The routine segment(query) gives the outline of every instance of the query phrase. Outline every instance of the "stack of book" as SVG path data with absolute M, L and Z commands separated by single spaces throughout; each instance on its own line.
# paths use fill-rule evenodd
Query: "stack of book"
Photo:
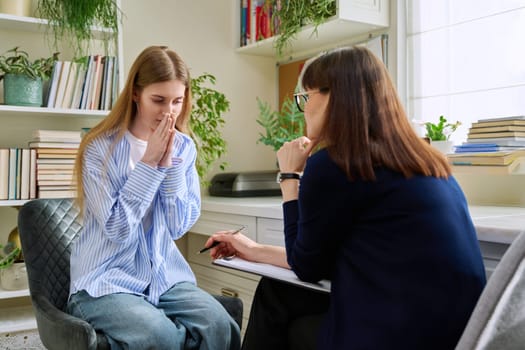
M 486 148 L 487 144 L 495 146 L 500 150 L 525 147 L 525 116 L 514 116 L 513 117 L 486 119 L 478 120 L 480 121 L 473 123 L 469 131 L 467 140 L 467 144 L 472 145 L 480 144 L 480 148 Z
M 75 182 L 73 174 L 74 164 L 81 138 L 81 131 L 42 130 L 35 130 L 33 133 L 33 139 L 29 143 L 30 148 L 36 152 L 36 180 L 37 198 L 68 198 L 76 196 L 76 191 Z
M 453 168 L 453 172 L 460 173 L 499 175 L 504 175 L 522 173 L 524 172 L 525 164 L 525 149 L 518 149 L 514 150 L 497 151 L 481 152 L 461 152 L 447 155 L 449 161 Z

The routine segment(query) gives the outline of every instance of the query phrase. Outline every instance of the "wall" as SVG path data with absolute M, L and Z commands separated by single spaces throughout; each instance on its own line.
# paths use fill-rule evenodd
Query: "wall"
M 206 72 L 213 74 L 217 79 L 216 89 L 224 93 L 231 102 L 231 109 L 225 116 L 226 124 L 223 130 L 223 134 L 227 143 L 227 153 L 223 160 L 229 163 L 228 171 L 261 170 L 275 168 L 275 155 L 269 147 L 256 143 L 260 129 L 256 121 L 258 110 L 256 100 L 257 96 L 267 101 L 276 101 L 276 72 L 274 59 L 243 55 L 235 53 L 238 37 L 238 2 L 226 0 L 179 0 L 173 1 L 151 0 L 149 1 L 123 1 L 122 10 L 126 14 L 123 22 L 124 58 L 126 72 L 140 51 L 147 46 L 156 44 L 166 45 L 175 50 L 182 56 L 189 66 L 193 77 Z M 212 173 L 219 171 L 217 165 Z

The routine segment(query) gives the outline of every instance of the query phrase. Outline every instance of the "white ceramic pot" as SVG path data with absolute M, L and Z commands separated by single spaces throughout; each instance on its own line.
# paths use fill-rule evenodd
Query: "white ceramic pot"
M 6 268 L 0 270 L 0 284 L 3 289 L 8 290 L 13 290 L 28 289 L 28 281 L 26 269 L 26 266 L 24 262 L 20 262 L 18 263 L 14 263 L 10 266 Z
M 446 155 L 446 154 L 453 153 L 453 142 L 448 140 L 444 140 L 446 141 L 431 141 L 431 145 L 437 149 L 441 152 Z

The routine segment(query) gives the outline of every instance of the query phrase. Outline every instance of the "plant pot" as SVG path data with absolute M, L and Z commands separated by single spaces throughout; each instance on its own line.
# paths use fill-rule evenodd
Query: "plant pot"
M 3 289 L 8 290 L 13 290 L 28 289 L 28 281 L 26 269 L 26 266 L 24 262 L 17 262 L 6 268 L 0 269 L 0 284 Z
M 33 79 L 25 75 L 13 74 L 6 74 L 4 77 L 4 102 L 6 105 L 27 106 L 39 107 L 42 106 L 43 97 L 42 78 Z
M 0 13 L 2 13 L 20 16 L 31 16 L 32 0 L 0 0 Z
M 446 155 L 446 154 L 453 153 L 453 142 L 448 140 L 444 140 L 446 141 L 431 141 L 431 145 L 437 149 L 441 152 Z

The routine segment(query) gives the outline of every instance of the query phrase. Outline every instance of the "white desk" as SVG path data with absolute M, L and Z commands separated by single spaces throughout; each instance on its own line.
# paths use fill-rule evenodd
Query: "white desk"
M 525 230 L 525 208 L 517 207 L 478 206 L 470 206 L 469 209 L 477 232 L 478 238 L 481 241 L 509 244 L 522 232 Z
M 517 207 L 481 206 L 470 206 L 469 208 L 477 233 L 479 240 L 483 241 L 499 243 L 510 244 L 519 234 L 525 230 L 525 208 Z M 202 208 L 203 212 L 210 212 L 226 214 L 244 215 L 276 219 L 282 219 L 282 201 L 281 197 L 260 197 L 238 198 L 217 197 L 205 196 L 202 200 Z

